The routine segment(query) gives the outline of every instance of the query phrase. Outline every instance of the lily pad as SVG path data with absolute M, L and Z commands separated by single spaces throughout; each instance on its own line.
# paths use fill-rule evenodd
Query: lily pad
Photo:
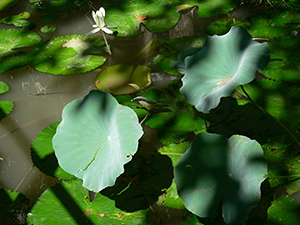
M 56 29 L 56 27 L 52 25 L 53 26 L 48 27 L 47 24 L 45 27 L 44 25 L 41 29 L 41 32 L 46 34 L 54 32 Z
M 90 55 L 96 53 L 106 53 L 105 45 L 104 41 L 95 37 L 80 35 L 73 35 L 71 36 L 64 36 L 56 37 L 45 42 L 41 43 L 35 47 L 32 51 L 30 55 L 31 59 L 31 65 L 36 69 L 42 72 L 54 74 L 60 74 L 64 75 L 68 74 L 83 73 L 94 69 L 102 65 L 106 60 L 105 56 L 96 55 Z
M 35 4 L 31 7 L 31 8 L 36 11 L 44 13 L 59 13 L 68 11 L 73 10 L 81 6 L 88 1 L 86 0 L 30 0 L 28 1 Z
M 118 26 L 118 36 L 132 36 L 140 34 L 140 24 L 142 23 L 152 32 L 156 33 L 165 31 L 173 27 L 178 21 L 180 16 L 176 8 L 168 4 L 161 0 L 150 0 L 146 1 L 142 0 L 129 1 L 125 0 L 119 0 L 114 3 L 109 7 L 105 8 L 106 12 L 105 24 L 112 26 Z M 101 2 L 111 4 L 111 1 L 103 1 Z M 143 17 L 146 19 L 141 20 Z
M 31 147 L 31 152 L 32 160 L 35 166 L 37 166 L 41 172 L 45 173 L 46 175 L 53 176 L 57 178 L 62 178 L 66 179 L 73 178 L 74 176 L 68 173 L 61 168 L 58 164 L 57 158 L 55 156 L 54 150 L 52 146 L 52 139 L 56 132 L 57 126 L 58 126 L 60 122 L 56 122 L 47 127 L 39 133 L 34 141 L 32 142 Z
M 123 225 L 125 220 L 127 225 L 147 224 L 147 218 L 148 210 L 141 210 L 136 212 L 130 213 L 120 210 L 115 207 L 115 202 L 104 196 L 99 193 L 97 195 L 93 202 L 90 202 L 87 190 L 82 187 L 82 180 L 72 180 L 70 181 L 65 181 L 50 188 L 45 191 L 34 205 L 29 214 L 27 220 L 28 224 L 36 224 L 34 225 L 45 224 L 53 225 L 60 224 L 84 224 Z
M 286 196 L 282 195 L 279 199 L 273 201 L 272 204 L 268 210 L 268 216 L 266 225 L 271 225 L 276 224 L 280 225 L 291 224 L 297 224 L 300 219 L 300 213 L 299 215 L 300 209 L 300 204 L 292 199 L 288 196 Z
M 215 217 L 216 211 L 222 204 L 222 214 L 226 223 L 234 224 L 245 221 L 251 208 L 258 204 L 261 194 L 260 187 L 267 174 L 267 164 L 264 158 L 262 149 L 256 141 L 240 135 L 234 135 L 228 139 L 221 135 L 215 134 L 203 133 L 198 135 L 189 148 L 180 159 L 175 168 L 175 180 L 178 190 L 179 195 L 183 200 L 187 209 L 193 213 L 200 217 Z
M 144 89 L 149 86 L 150 86 L 151 82 L 151 68 L 148 66 L 144 66 L 140 65 L 135 68 L 131 65 L 125 64 L 119 64 L 117 65 L 111 66 L 106 69 L 99 74 L 96 79 L 95 84 L 98 89 L 104 92 L 108 92 L 117 95 L 133 93 L 138 92 Z
M 250 24 L 249 22 L 241 21 L 238 20 L 230 17 L 226 18 L 224 18 L 211 22 L 213 23 L 208 24 L 204 27 L 204 31 L 209 35 L 223 35 L 228 32 L 229 28 L 233 26 L 239 27 L 240 26 L 246 28 L 250 26 Z
M 1 120 L 9 114 L 12 110 L 14 104 L 13 103 L 11 100 L 1 100 L 0 103 L 0 120 Z M 9 86 L 5 83 L 2 81 L 0 81 L 0 94 L 2 94 L 8 91 L 9 90 Z
M 132 154 L 136 153 L 138 146 L 138 141 L 143 133 L 142 129 L 138 122 L 138 119 L 134 111 L 128 107 L 120 105 L 110 94 L 94 90 L 82 100 L 75 100 L 66 105 L 62 113 L 62 121 L 58 127 L 56 133 L 53 138 L 53 147 L 60 166 L 67 172 L 83 180 L 83 186 L 94 192 L 98 192 L 108 186 L 114 185 L 116 178 L 124 172 L 124 164 L 128 163 L 132 158 Z
M 39 35 L 33 32 L 28 32 L 21 30 L 11 29 L 5 30 L 1 29 L 0 32 L 0 60 L 1 62 L 0 73 L 25 66 L 29 63 L 28 57 L 28 52 L 17 50 L 18 48 L 31 46 L 40 43 L 41 39 Z
M 182 80 L 183 84 L 180 90 L 182 94 L 186 97 L 187 101 L 195 106 L 198 111 L 205 113 L 207 113 L 218 105 L 222 97 L 226 97 L 232 95 L 237 86 L 246 84 L 250 82 L 254 79 L 256 70 L 263 69 L 269 62 L 268 43 L 260 43 L 253 41 L 251 37 L 243 27 L 232 27 L 227 34 L 220 36 L 208 36 L 201 50 L 195 54 L 184 58 L 174 63 L 173 66 L 181 68 L 183 64 L 184 66 L 185 75 Z

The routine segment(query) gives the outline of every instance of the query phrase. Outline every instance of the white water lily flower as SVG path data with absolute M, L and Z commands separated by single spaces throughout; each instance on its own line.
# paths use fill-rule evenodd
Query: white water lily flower
M 111 30 L 107 28 L 115 29 L 118 27 L 113 26 L 109 26 L 105 25 L 105 20 L 104 22 L 105 14 L 105 10 L 102 6 L 98 11 L 92 11 L 92 16 L 96 24 L 92 25 L 92 26 L 97 29 L 94 29 L 86 34 L 84 35 L 90 35 L 100 31 L 101 30 L 106 33 L 108 34 L 112 34 L 114 32 Z

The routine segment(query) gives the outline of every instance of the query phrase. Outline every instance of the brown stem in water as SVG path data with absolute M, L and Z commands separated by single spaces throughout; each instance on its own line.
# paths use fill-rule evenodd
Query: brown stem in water
M 28 176 L 32 169 L 33 169 L 34 165 L 32 165 L 32 166 L 25 176 L 24 177 L 20 182 L 13 192 L 17 191 L 18 189 L 24 181 Z

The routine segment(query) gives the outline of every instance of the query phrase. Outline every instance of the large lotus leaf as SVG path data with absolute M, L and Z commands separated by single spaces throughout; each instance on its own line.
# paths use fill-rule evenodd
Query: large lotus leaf
M 272 9 L 268 11 L 263 11 L 259 13 L 254 14 L 246 18 L 244 22 L 249 22 L 251 25 L 248 30 L 251 35 L 256 38 L 269 38 L 284 39 L 294 37 L 296 37 L 300 31 L 299 25 L 296 24 L 299 22 L 300 16 L 298 12 L 287 12 L 277 11 Z
M 62 113 L 62 120 L 53 138 L 53 147 L 60 166 L 69 173 L 74 175 L 79 178 L 83 179 L 83 186 L 92 191 L 97 192 L 108 186 L 114 185 L 116 178 L 124 172 L 124 165 L 132 159 L 132 155 L 136 153 L 138 146 L 138 139 L 142 136 L 143 132 L 136 115 L 134 111 L 128 107 L 120 105 L 110 94 L 94 90 L 82 100 L 76 100 L 66 105 Z
M 46 13 L 56 13 L 65 12 L 71 10 L 73 10 L 79 7 L 84 4 L 88 0 L 30 0 L 28 1 L 35 4 L 31 7 L 31 8 L 36 11 Z
M 50 125 L 44 129 L 37 135 L 35 140 L 32 142 L 31 147 L 31 154 L 33 163 L 38 167 L 40 171 L 41 171 L 47 175 L 56 177 L 57 178 L 62 178 L 66 179 L 73 178 L 74 176 L 68 173 L 61 168 L 58 164 L 57 158 L 55 156 L 54 150 L 52 146 L 52 139 L 56 132 L 57 127 L 60 122 L 57 122 Z
M 212 0 L 208 1 L 188 0 L 165 0 L 169 3 L 173 5 L 176 5 L 176 8 L 180 9 L 184 9 L 189 8 L 194 6 L 198 6 L 199 10 L 198 11 L 198 16 L 201 17 L 210 17 L 217 16 L 223 14 L 225 14 L 232 10 L 239 4 L 239 0 Z
M 267 220 L 266 225 L 275 225 L 273 224 L 279 225 L 298 224 L 300 219 L 300 204 L 293 199 L 288 196 L 286 196 L 282 195 L 279 199 L 273 201 L 272 204 L 268 210 L 268 216 Z
M 213 108 L 217 107 L 222 97 L 226 97 L 232 95 L 237 86 L 246 84 L 254 80 L 256 69 L 263 69 L 269 62 L 268 43 L 260 43 L 253 41 L 251 37 L 243 27 L 232 27 L 227 34 L 220 36 L 208 36 L 201 50 L 195 54 L 187 57 L 180 61 L 179 63 L 183 61 L 185 65 L 185 75 L 182 80 L 184 84 L 180 90 L 186 98 L 189 103 L 195 105 L 196 109 L 204 113 L 208 113 Z
M 28 58 L 28 53 L 23 51 L 17 50 L 13 50 L 18 48 L 31 46 L 38 43 L 42 40 L 39 35 L 33 32 L 27 32 L 22 30 L 12 29 L 4 30 L 6 29 L 0 29 L 0 65 L 0 73 L 5 72 L 5 71 L 22 67 L 29 63 Z
M 140 23 L 142 23 L 152 32 L 162 32 L 167 30 L 173 27 L 177 22 L 180 16 L 175 7 L 169 5 L 161 0 L 147 0 L 149 1 L 139 0 L 130 1 L 124 0 L 119 0 L 110 7 L 105 8 L 106 12 L 105 24 L 112 26 L 118 26 L 117 32 L 119 36 L 132 36 L 140 34 Z M 107 3 L 111 4 L 111 1 L 107 1 Z
M 13 106 L 13 102 L 10 100 L 1 100 L 0 103 L 0 120 L 1 120 L 9 114 L 12 110 Z M 8 91 L 9 90 L 9 86 L 5 83 L 2 81 L 0 81 L 0 94 L 2 94 Z
M 183 37 L 174 39 L 169 41 L 162 45 L 161 49 L 160 47 L 160 52 L 164 54 L 160 54 L 154 58 L 153 62 L 156 67 L 162 71 L 169 74 L 178 76 L 182 76 L 182 74 L 180 73 L 175 69 L 171 66 L 171 62 L 177 60 L 176 55 L 182 52 L 191 48 L 197 48 L 202 47 L 204 43 L 205 37 L 191 36 L 187 37 Z M 197 51 L 199 50 L 198 48 Z
M 249 210 L 259 202 L 261 193 L 260 186 L 267 173 L 267 164 L 264 158 L 262 149 L 256 141 L 240 135 L 233 135 L 228 139 L 221 135 L 215 134 L 203 133 L 198 135 L 192 143 L 190 147 L 180 159 L 175 168 L 175 180 L 178 190 L 179 195 L 183 200 L 187 209 L 193 213 L 200 217 L 214 217 L 220 204 L 222 204 L 223 217 L 226 223 L 240 223 L 246 220 Z
M 64 36 L 56 37 L 40 44 L 35 47 L 32 51 L 30 55 L 31 59 L 31 65 L 36 69 L 42 72 L 54 74 L 61 74 L 65 75 L 68 74 L 83 73 L 94 69 L 102 65 L 106 60 L 105 56 L 95 55 L 91 55 L 92 51 L 96 51 L 98 53 L 105 53 L 105 42 L 102 40 L 95 37 L 90 36 L 78 35 L 73 35 L 71 36 Z
M 73 180 L 69 181 L 65 181 L 57 185 L 46 190 L 35 204 L 28 215 L 27 222 L 34 225 L 45 224 L 49 225 L 66 224 L 82 224 L 121 225 L 125 223 L 129 225 L 147 224 L 147 210 L 142 210 L 131 213 L 125 212 L 115 207 L 115 202 L 104 196 L 99 193 L 97 195 L 93 202 L 90 202 L 88 192 L 85 188 L 82 187 L 82 181 L 78 180 Z
M 117 95 L 134 93 L 144 89 L 151 84 L 151 68 L 147 66 L 138 65 L 135 69 L 133 65 L 123 64 L 119 64 L 117 65 L 111 66 L 106 69 L 99 74 L 96 79 L 95 84 L 98 89 L 104 92 L 108 92 Z

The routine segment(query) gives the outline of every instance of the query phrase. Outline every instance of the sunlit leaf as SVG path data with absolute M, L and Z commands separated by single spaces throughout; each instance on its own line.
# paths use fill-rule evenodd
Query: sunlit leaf
M 70 181 L 65 181 L 57 185 L 46 190 L 35 204 L 28 215 L 27 222 L 34 225 L 45 224 L 51 225 L 64 224 L 87 224 L 120 225 L 124 224 L 124 221 L 129 225 L 147 224 L 147 210 L 143 210 L 131 213 L 123 211 L 115 207 L 115 202 L 104 196 L 99 193 L 97 195 L 93 202 L 90 202 L 88 195 L 88 190 L 82 187 L 82 181 L 78 180 L 72 180 Z
M 91 55 L 91 50 L 95 51 L 96 48 L 100 53 L 105 53 L 105 42 L 102 40 L 95 37 L 80 35 L 73 35 L 71 36 L 62 36 L 51 39 L 37 45 L 32 51 L 30 55 L 31 59 L 30 61 L 32 66 L 36 69 L 42 72 L 56 74 L 61 74 L 65 75 L 68 74 L 83 73 L 91 70 L 96 68 L 100 66 L 104 63 L 106 59 L 104 56 L 96 55 Z
M 219 104 L 221 98 L 229 96 L 234 92 L 237 86 L 249 83 L 254 79 L 256 70 L 259 69 L 263 69 L 267 64 L 269 60 L 268 44 L 264 43 L 260 43 L 253 41 L 251 37 L 243 27 L 232 27 L 227 34 L 220 36 L 208 36 L 201 50 L 195 54 L 178 61 L 177 64 L 184 64 L 185 75 L 182 80 L 183 84 L 182 88 L 180 90 L 186 98 L 188 102 L 194 105 L 198 111 L 205 113 L 214 108 Z M 172 64 L 176 67 L 179 65 Z
M 108 186 L 114 185 L 116 178 L 124 172 L 124 165 L 132 159 L 132 155 L 137 151 L 138 145 L 138 139 L 142 136 L 143 132 L 136 115 L 133 110 L 128 107 L 120 105 L 110 94 L 95 90 L 81 100 L 75 100 L 65 106 L 62 115 L 62 121 L 58 127 L 56 133 L 53 138 L 53 147 L 60 166 L 69 173 L 74 175 L 79 178 L 83 179 L 83 186 L 92 191 L 97 192 Z
M 264 179 L 267 172 L 267 164 L 264 158 L 262 149 L 256 141 L 240 135 L 234 135 L 228 139 L 221 135 L 215 134 L 203 133 L 198 135 L 189 148 L 181 158 L 175 168 L 175 180 L 179 194 L 188 210 L 200 217 L 215 217 L 216 211 L 221 204 L 224 221 L 231 224 L 243 222 L 247 217 L 249 211 L 259 202 L 261 193 L 260 186 Z
M 29 63 L 29 59 L 28 52 L 17 50 L 17 48 L 26 47 L 34 45 L 42 41 L 39 35 L 33 32 L 26 32 L 22 30 L 12 29 L 5 30 L 1 29 L 0 32 L 0 60 L 1 64 L 0 69 L 0 73 L 5 71 L 14 69 L 22 67 Z
M 133 93 L 143 90 L 151 84 L 151 68 L 147 66 L 138 65 L 135 69 L 133 65 L 123 64 L 119 64 L 117 65 L 111 66 L 106 69 L 99 74 L 96 79 L 95 84 L 98 89 L 104 92 L 108 92 L 117 95 Z
M 56 29 L 56 27 L 52 25 L 53 26 L 48 27 L 47 24 L 45 27 L 44 25 L 41 29 L 41 32 L 46 34 L 54 32 Z

